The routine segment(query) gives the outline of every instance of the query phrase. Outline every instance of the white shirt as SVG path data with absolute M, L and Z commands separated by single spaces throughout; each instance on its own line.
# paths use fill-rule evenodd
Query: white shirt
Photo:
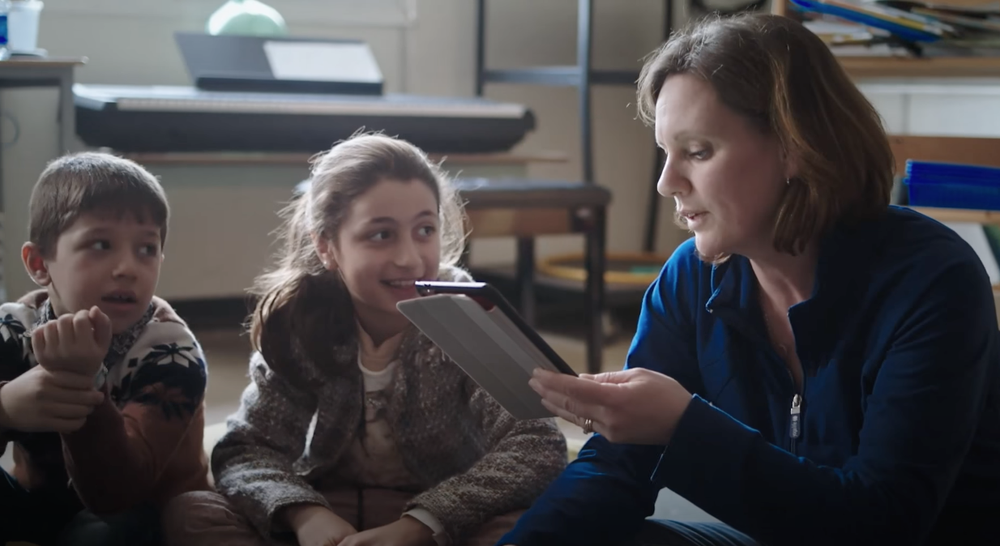
M 363 376 L 365 399 L 365 433 L 357 438 L 349 449 L 340 474 L 360 486 L 404 489 L 417 488 L 419 484 L 407 468 L 397 447 L 391 426 L 385 416 L 385 410 L 396 370 L 402 363 L 394 358 L 403 334 L 393 337 L 376 347 L 368 334 L 359 327 L 359 343 L 358 364 Z M 450 540 L 437 518 L 424 508 L 415 508 L 403 514 L 419 521 L 431 529 L 436 543 L 440 546 L 447 546 Z

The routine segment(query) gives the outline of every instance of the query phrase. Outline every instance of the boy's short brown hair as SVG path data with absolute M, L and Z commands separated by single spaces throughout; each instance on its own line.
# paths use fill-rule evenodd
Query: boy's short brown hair
M 59 236 L 83 214 L 92 213 L 122 216 L 126 214 L 133 215 L 138 222 L 156 225 L 160 229 L 161 247 L 166 241 L 169 207 L 165 193 L 157 178 L 135 162 L 104 153 L 86 152 L 61 157 L 51 162 L 40 176 L 31 194 L 29 205 L 29 240 L 38 247 L 43 256 L 51 257 L 54 252 Z

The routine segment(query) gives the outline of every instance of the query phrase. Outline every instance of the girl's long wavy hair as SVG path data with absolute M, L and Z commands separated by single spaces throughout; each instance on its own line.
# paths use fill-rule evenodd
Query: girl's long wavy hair
M 250 291 L 258 300 L 250 319 L 248 328 L 253 348 L 261 353 L 271 367 L 280 366 L 296 355 L 304 355 L 316 362 L 322 362 L 336 346 L 348 342 L 355 334 L 355 317 L 351 297 L 339 274 L 324 268 L 314 247 L 313 236 L 335 239 L 354 201 L 382 180 L 419 181 L 427 185 L 436 197 L 440 216 L 441 266 L 453 266 L 459 262 L 465 241 L 463 209 L 455 190 L 445 173 L 421 150 L 408 142 L 378 134 L 360 134 L 339 143 L 313 159 L 309 188 L 282 210 L 283 226 L 278 230 L 281 244 L 275 267 L 259 276 Z

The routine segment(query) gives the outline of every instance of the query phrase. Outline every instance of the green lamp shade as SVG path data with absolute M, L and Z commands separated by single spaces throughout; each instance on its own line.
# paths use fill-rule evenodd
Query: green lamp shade
M 256 0 L 229 0 L 225 4 L 215 11 L 209 19 L 206 28 L 207 33 L 213 35 L 222 35 L 284 36 L 288 34 L 287 28 L 283 18 L 275 9 Z

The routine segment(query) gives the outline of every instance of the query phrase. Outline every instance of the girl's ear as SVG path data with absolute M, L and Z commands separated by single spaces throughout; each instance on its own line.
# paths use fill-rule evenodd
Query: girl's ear
M 330 239 L 322 234 L 313 231 L 310 235 L 314 248 L 322 263 L 325 269 L 329 271 L 333 271 L 337 268 L 336 264 L 334 244 Z
M 21 253 L 22 261 L 27 272 L 34 282 L 42 287 L 47 287 L 51 282 L 51 277 L 48 270 L 40 248 L 32 242 L 27 242 L 22 246 Z

